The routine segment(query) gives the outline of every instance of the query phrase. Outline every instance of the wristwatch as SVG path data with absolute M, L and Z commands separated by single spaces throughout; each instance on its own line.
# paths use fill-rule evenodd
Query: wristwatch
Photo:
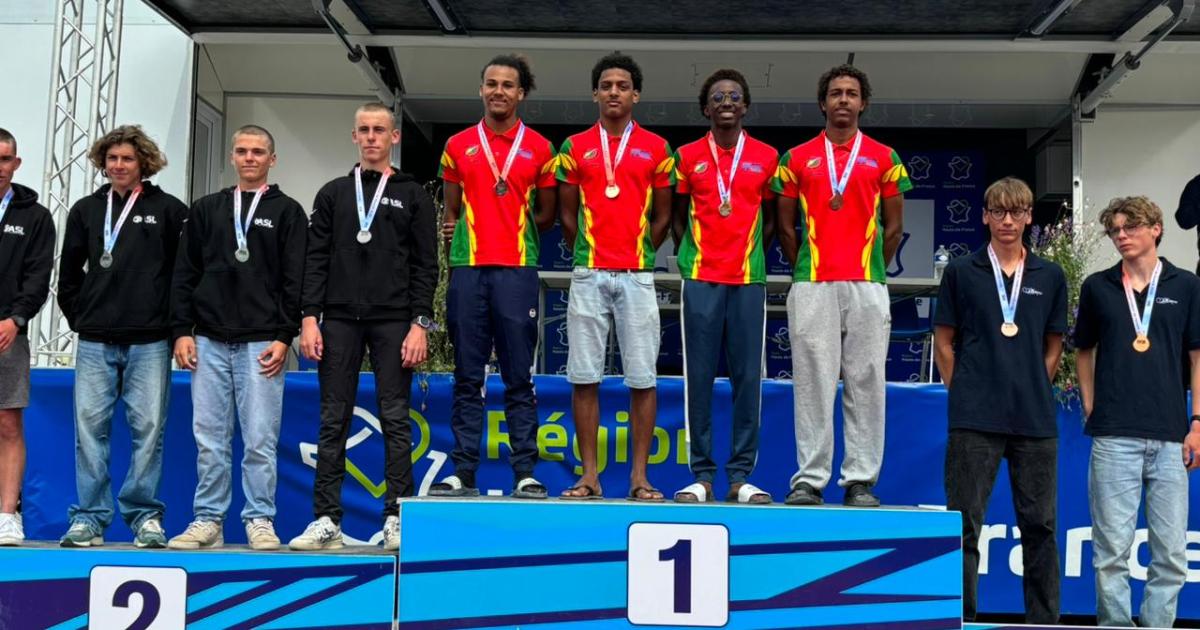
M 11 318 L 17 326 L 18 328 L 22 328 L 26 327 L 27 323 L 27 319 L 21 316 L 17 315 L 12 315 Z
M 413 323 L 414 323 L 422 328 L 427 330 L 431 328 L 433 324 L 432 320 L 428 316 L 421 315 L 414 318 Z

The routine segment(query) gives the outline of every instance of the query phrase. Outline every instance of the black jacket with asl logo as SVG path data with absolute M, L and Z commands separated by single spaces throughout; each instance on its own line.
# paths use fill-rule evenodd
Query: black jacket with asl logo
M 230 343 L 273 341 L 289 344 L 298 332 L 300 317 L 300 294 L 305 253 L 307 218 L 302 207 L 272 184 L 261 198 L 246 234 L 249 259 L 245 262 L 236 260 L 237 240 L 233 220 L 233 186 L 203 197 L 192 206 L 184 227 L 173 275 L 171 305 L 173 338 L 195 334 Z M 249 211 L 255 191 L 242 191 L 242 214 L 244 219 Z
M 52 217 L 46 208 L 37 203 L 38 194 L 30 188 L 13 183 L 11 187 L 14 193 L 0 226 L 0 321 L 15 316 L 32 319 L 47 299 L 54 255 L 55 233 Z
M 75 203 L 68 217 L 59 269 L 58 302 L 71 327 L 83 340 L 114 344 L 135 344 L 166 340 L 170 335 L 168 306 L 172 271 L 181 230 L 187 211 L 185 204 L 149 182 L 143 182 L 141 194 L 133 206 L 114 246 L 112 267 L 104 268 L 99 263 L 103 248 L 105 218 L 109 183 Z M 114 227 L 127 199 L 114 194 L 112 220 Z
M 328 183 L 317 192 L 309 227 L 302 302 L 302 316 L 321 316 L 334 319 L 394 320 L 408 321 L 417 316 L 432 317 L 432 302 L 438 273 L 436 212 L 430 195 L 409 174 L 395 172 L 388 180 L 371 229 L 372 238 L 366 245 L 356 241 L 359 225 L 353 171 Z M 382 174 L 364 169 L 362 174 L 363 200 L 367 212 Z

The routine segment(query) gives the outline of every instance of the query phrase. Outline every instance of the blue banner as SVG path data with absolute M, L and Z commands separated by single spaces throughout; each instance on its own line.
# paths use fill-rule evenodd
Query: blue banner
M 24 493 L 25 530 L 31 539 L 57 539 L 67 528 L 66 509 L 75 498 L 72 408 L 73 371 L 40 369 L 33 371 L 33 403 L 24 420 L 29 456 Z M 946 394 L 942 385 L 889 384 L 885 460 L 877 493 L 889 505 L 945 505 L 942 470 L 946 437 Z M 1060 411 L 1059 541 L 1063 564 L 1062 613 L 1093 614 L 1094 596 L 1086 486 L 1089 439 L 1083 435 L 1077 411 Z M 311 519 L 311 495 L 318 427 L 318 393 L 316 373 L 288 373 L 279 461 L 277 530 L 284 541 L 299 533 Z M 362 374 L 351 433 L 344 490 L 346 536 L 363 541 L 379 541 L 382 521 L 383 451 L 372 375 Z M 1020 540 L 1012 509 L 1006 466 L 1001 468 L 989 510 L 981 563 L 980 612 L 1016 612 L 1022 610 Z M 196 476 L 188 373 L 175 372 L 165 444 L 165 474 L 160 496 L 168 506 L 165 523 L 169 535 L 179 534 L 190 520 Z M 579 471 L 570 406 L 570 387 L 560 375 L 535 376 L 540 417 L 538 476 L 555 494 L 570 485 Z M 450 376 L 436 375 L 414 381 L 413 403 L 415 479 L 421 491 L 450 470 L 447 459 L 454 442 L 448 424 L 452 384 Z M 752 481 L 782 501 L 795 466 L 791 382 L 764 380 L 761 451 Z M 650 480 L 668 495 L 690 483 L 683 418 L 683 384 L 680 378 L 661 378 L 658 389 L 659 412 L 651 452 Z M 617 376 L 601 384 L 600 465 L 605 496 L 616 499 L 627 493 L 631 452 L 628 393 Z M 487 382 L 485 430 L 478 484 L 486 493 L 509 494 L 513 484 L 500 378 L 492 375 Z M 1189 580 L 1179 600 L 1179 618 L 1200 620 L 1200 514 L 1189 515 Z M 714 400 L 714 453 L 728 453 L 731 399 L 727 380 L 719 379 Z M 120 410 L 112 431 L 112 474 L 117 486 L 126 473 L 129 454 L 128 432 Z M 1136 610 L 1149 561 L 1143 520 L 1139 521 L 1136 553 L 1131 569 Z M 242 505 L 239 466 L 234 464 L 234 501 L 225 531 L 227 541 L 242 542 L 245 536 L 236 516 Z M 118 521 L 105 533 L 108 540 L 131 540 L 130 531 Z M 825 496 L 830 503 L 841 501 L 841 490 L 831 486 Z M 1200 489 L 1192 485 L 1188 501 L 1200 506 Z M 841 464 L 840 430 L 834 466 Z M 771 371 L 787 367 L 775 356 Z M 718 478 L 717 493 L 725 495 L 724 479 Z M 241 460 L 240 444 L 235 444 L 235 463 Z

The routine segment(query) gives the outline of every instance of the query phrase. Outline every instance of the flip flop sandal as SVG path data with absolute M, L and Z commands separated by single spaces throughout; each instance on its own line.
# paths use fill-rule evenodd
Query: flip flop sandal
M 441 481 L 430 486 L 427 496 L 438 497 L 477 497 L 480 493 L 477 487 L 466 487 L 460 478 L 455 475 L 450 475 Z
M 602 492 L 598 486 L 592 486 L 582 483 L 578 483 L 560 495 L 559 499 L 566 500 L 582 501 L 591 500 L 599 500 L 604 498 Z M 583 495 L 573 493 L 581 489 L 586 491 Z
M 542 484 L 532 477 L 526 477 L 517 482 L 511 496 L 518 499 L 546 499 L 548 496 L 548 489 Z
M 770 494 L 749 483 L 742 483 L 736 492 L 731 489 L 725 500 L 734 503 L 745 504 L 763 505 L 772 503 L 772 498 Z
M 673 498 L 676 503 L 701 503 L 713 501 L 713 498 L 707 487 L 703 483 L 695 482 L 675 493 Z
M 658 489 L 647 485 L 632 487 L 626 500 L 637 502 L 660 503 L 666 501 Z M 645 497 L 639 496 L 643 493 L 658 493 L 660 496 L 656 497 Z

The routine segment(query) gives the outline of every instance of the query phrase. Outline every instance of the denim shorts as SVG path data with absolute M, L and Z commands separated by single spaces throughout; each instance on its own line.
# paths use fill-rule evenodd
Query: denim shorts
M 615 322 L 617 341 L 621 354 L 625 385 L 635 390 L 656 387 L 656 366 L 661 340 L 661 327 L 652 271 L 605 270 L 575 267 L 569 293 L 567 318 L 569 347 L 567 367 L 568 381 L 574 384 L 598 384 L 603 376 L 611 321 Z

